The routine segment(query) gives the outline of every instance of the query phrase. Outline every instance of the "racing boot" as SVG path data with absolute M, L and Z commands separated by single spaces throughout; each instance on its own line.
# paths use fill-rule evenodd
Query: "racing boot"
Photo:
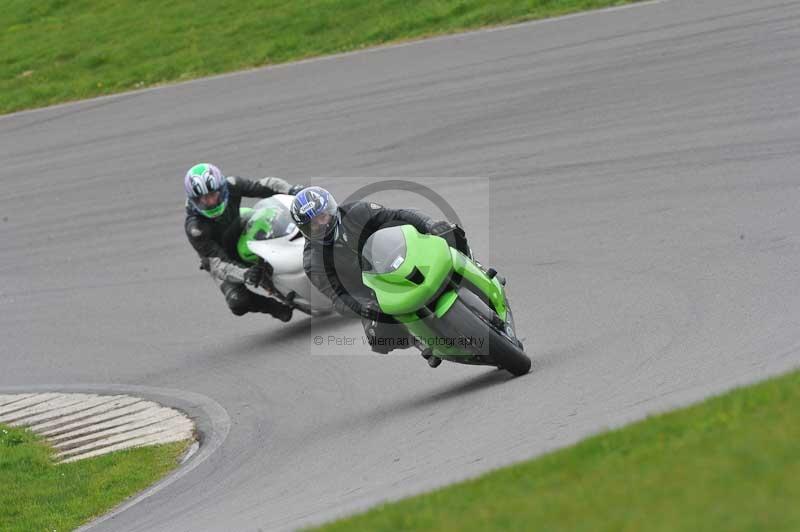
M 273 317 L 285 323 L 290 321 L 292 317 L 293 313 L 293 307 L 287 305 L 279 304 L 279 306 L 271 313 Z
M 293 312 L 293 308 L 274 299 L 265 297 L 258 295 L 254 295 L 251 307 L 251 311 L 269 314 L 283 322 L 287 322 L 291 320 Z

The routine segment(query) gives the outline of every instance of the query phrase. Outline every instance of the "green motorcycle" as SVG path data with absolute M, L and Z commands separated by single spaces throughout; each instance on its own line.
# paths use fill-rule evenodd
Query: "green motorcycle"
M 438 236 L 420 234 L 411 224 L 378 230 L 368 238 L 362 252 L 362 281 L 375 295 L 382 312 L 390 315 L 409 332 L 433 368 L 444 360 L 464 364 L 497 366 L 519 377 L 530 372 L 531 361 L 524 351 L 523 344 L 517 337 L 513 318 L 506 295 L 505 282 L 494 270 L 484 271 L 470 258 L 449 246 L 446 240 Z

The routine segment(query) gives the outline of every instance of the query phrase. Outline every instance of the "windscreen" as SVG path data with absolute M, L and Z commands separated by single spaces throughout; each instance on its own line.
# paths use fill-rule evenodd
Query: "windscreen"
M 246 226 L 245 231 L 250 231 L 254 224 L 271 227 L 269 231 L 259 231 L 253 236 L 253 240 L 264 240 L 286 236 L 295 232 L 296 226 L 290 215 L 289 208 L 280 202 L 271 198 L 267 198 L 258 202 L 254 207 L 254 212 Z M 263 224 L 263 222 L 268 222 L 268 224 Z
M 368 238 L 362 251 L 362 270 L 369 273 L 383 274 L 395 271 L 404 263 L 406 255 L 406 243 L 402 228 L 398 226 L 384 229 L 378 231 Z

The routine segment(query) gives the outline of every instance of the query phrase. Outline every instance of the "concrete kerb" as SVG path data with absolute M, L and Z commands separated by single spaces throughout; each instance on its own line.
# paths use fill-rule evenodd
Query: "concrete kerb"
M 116 516 L 182 478 L 205 461 L 223 444 L 230 430 L 231 423 L 228 414 L 221 405 L 207 396 L 182 390 L 134 385 L 114 384 L 83 384 L 65 385 L 53 384 L 51 385 L 20 385 L 9 387 L 0 387 L 0 394 L 74 393 L 85 393 L 109 396 L 124 394 L 134 396 L 175 409 L 186 414 L 194 423 L 197 442 L 189 450 L 177 469 L 146 490 L 116 508 L 107 514 L 78 529 L 83 532 L 98 524 Z

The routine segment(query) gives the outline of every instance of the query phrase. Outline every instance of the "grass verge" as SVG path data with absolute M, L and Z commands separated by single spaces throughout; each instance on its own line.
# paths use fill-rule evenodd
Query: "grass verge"
M 518 465 L 496 471 L 480 478 L 392 504 L 322 527 L 323 531 L 469 530 L 670 531 L 682 530 L 769 531 L 800 530 L 800 371 L 750 387 L 739 389 L 687 409 L 676 411 L 585 440 L 574 446 Z
M 55 465 L 52 458 L 52 449 L 31 432 L 0 425 L 0 530 L 4 532 L 57 531 L 70 531 L 94 517 L 104 514 L 124 500 L 147 487 L 176 467 L 188 442 L 138 448 L 66 464 Z
M 578 11 L 630 3 L 638 0 L 209 0 L 200 3 L 189 0 L 39 0 L 5 0 L 0 19 L 0 113 L 127 90 L 145 86 L 354 49 L 394 41 L 452 32 L 478 27 L 555 16 Z

